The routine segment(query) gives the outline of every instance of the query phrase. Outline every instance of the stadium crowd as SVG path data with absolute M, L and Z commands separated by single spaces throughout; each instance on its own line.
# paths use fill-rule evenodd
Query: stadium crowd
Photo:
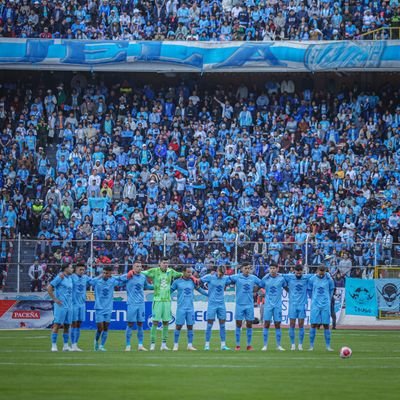
M 384 30 L 377 35 L 359 36 L 364 33 L 370 32 L 382 27 L 400 27 L 400 8 L 398 0 L 377 1 L 365 0 L 240 0 L 205 0 L 201 1 L 183 0 L 128 1 L 112 0 L 72 0 L 68 1 L 54 0 L 3 0 L 0 4 L 0 37 L 37 38 L 49 39 L 53 38 L 107 40 L 173 40 L 206 41 L 255 40 L 259 41 L 288 40 L 339 40 L 359 38 L 386 38 L 390 36 L 389 30 Z M 398 38 L 397 29 L 392 36 Z
M 334 274 L 360 276 L 363 271 L 356 266 L 373 266 L 377 262 L 389 262 L 397 248 L 392 244 L 399 241 L 400 129 L 400 92 L 388 83 L 377 92 L 343 88 L 336 92 L 297 88 L 292 80 L 266 81 L 264 86 L 224 85 L 200 89 L 195 81 L 184 81 L 168 87 L 137 84 L 127 80 L 111 84 L 83 76 L 67 86 L 62 83 L 49 87 L 41 83 L 32 88 L 32 81 L 2 85 L 0 101 L 0 190 L 1 264 L 4 269 L 10 255 L 9 240 L 18 233 L 27 238 L 38 238 L 35 253 L 40 265 L 66 264 L 93 256 L 91 265 L 97 275 L 104 264 L 111 264 L 122 273 L 135 258 L 149 264 L 157 262 L 165 251 L 175 264 L 192 265 L 203 275 L 212 264 L 233 266 L 233 260 L 253 262 L 257 275 L 263 276 L 272 261 L 288 269 L 297 264 L 318 265 L 325 262 Z M 93 234 L 94 254 L 89 250 Z

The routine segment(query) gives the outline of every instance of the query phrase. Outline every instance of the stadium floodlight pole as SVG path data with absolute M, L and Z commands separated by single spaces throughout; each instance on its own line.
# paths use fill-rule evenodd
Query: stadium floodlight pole
M 90 277 L 93 278 L 93 258 L 94 254 L 93 249 L 93 244 L 94 236 L 92 231 L 90 242 Z
M 235 253 L 234 251 L 235 257 L 235 263 L 237 266 L 238 260 L 238 234 L 236 234 L 235 239 Z M 234 272 L 237 273 L 237 271 Z
M 18 236 L 18 246 L 17 265 L 17 293 L 20 293 L 20 270 L 21 252 L 21 234 L 19 231 Z
M 307 234 L 305 244 L 305 256 L 304 265 L 306 269 L 307 271 L 308 269 L 308 246 L 309 238 L 309 234 Z

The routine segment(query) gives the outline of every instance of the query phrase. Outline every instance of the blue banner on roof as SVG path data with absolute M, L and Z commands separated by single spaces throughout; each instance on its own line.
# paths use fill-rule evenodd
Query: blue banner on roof
M 52 39 L 14 39 L 2 38 L 0 42 L 0 68 L 38 69 L 108 71 L 178 72 L 304 72 L 376 70 L 392 70 L 400 68 L 400 41 L 356 41 L 294 42 L 290 41 L 268 42 L 201 42 L 195 43 L 191 42 L 123 41 L 91 41 Z

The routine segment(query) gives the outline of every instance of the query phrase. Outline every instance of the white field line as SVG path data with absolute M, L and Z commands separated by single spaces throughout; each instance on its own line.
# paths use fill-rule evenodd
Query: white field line
M 27 336 L 23 338 L 24 340 L 35 339 L 48 339 L 49 337 L 49 335 L 45 335 L 47 336 Z M 1 336 L 0 334 L 0 339 L 16 339 L 16 337 L 14 336 Z
M 331 363 L 335 356 L 334 354 L 330 353 L 322 354 L 319 356 L 313 356 L 311 353 L 308 357 L 304 351 L 298 356 L 284 356 L 280 351 L 279 353 L 272 350 L 264 353 L 258 352 L 263 355 L 263 357 L 257 358 L 247 356 L 234 355 L 227 353 L 226 356 L 206 356 L 198 354 L 193 357 L 197 360 L 213 361 L 224 360 L 228 361 L 233 360 L 238 360 L 242 361 L 247 360 L 251 362 L 263 362 L 267 360 L 297 361 L 298 360 L 310 360 L 327 361 Z M 0 353 L 17 354 L 32 353 L 53 354 L 54 358 L 54 361 L 65 360 L 74 361 L 74 356 L 66 357 L 67 354 L 71 354 L 73 352 L 63 352 L 53 353 L 49 351 L 37 350 L 16 351 L 12 350 L 2 350 Z M 96 360 L 100 357 L 104 357 L 105 353 L 89 351 L 75 354 L 80 357 L 86 357 L 91 360 Z M 358 360 L 400 360 L 400 356 L 368 356 L 366 357 L 359 357 Z M 107 353 L 113 355 L 123 353 L 130 357 L 125 359 L 130 362 L 134 357 L 137 361 L 138 352 L 133 352 L 127 353 L 123 351 L 108 351 Z M 165 354 L 165 360 L 175 360 L 184 361 L 186 360 L 185 356 L 190 354 L 187 352 L 181 351 L 182 356 L 172 356 Z M 163 355 L 151 355 L 144 353 L 140 353 L 141 355 L 140 360 L 159 360 Z M 51 363 L 51 358 L 46 365 L 57 365 Z M 22 363 L 15 362 L 15 364 L 22 365 L 24 364 Z M 63 357 L 56 357 L 59 353 Z
M 69 367 L 67 366 L 75 367 L 79 366 L 86 367 L 98 367 L 103 368 L 109 366 L 115 367 L 115 364 L 95 363 L 56 363 L 52 364 L 46 363 L 32 363 L 4 362 L 0 362 L 0 366 L 29 366 L 52 367 Z M 341 369 L 400 369 L 400 365 L 394 366 L 376 366 L 372 368 L 368 363 L 364 365 L 345 365 L 338 367 Z M 180 364 L 178 365 L 169 365 L 168 368 L 186 369 L 191 368 L 212 368 L 216 366 L 215 364 Z M 225 364 L 217 366 L 229 369 L 242 369 L 244 368 L 249 369 L 260 368 L 260 366 L 252 365 L 237 365 Z M 301 368 L 300 366 L 263 365 L 262 369 L 296 369 Z M 133 367 L 160 367 L 164 368 L 166 364 L 152 363 L 135 363 Z M 315 365 L 313 366 L 309 366 L 306 368 L 319 369 L 321 366 Z M 337 369 L 339 368 L 333 365 L 325 368 L 332 368 Z M 119 365 L 118 368 L 125 368 L 127 365 Z

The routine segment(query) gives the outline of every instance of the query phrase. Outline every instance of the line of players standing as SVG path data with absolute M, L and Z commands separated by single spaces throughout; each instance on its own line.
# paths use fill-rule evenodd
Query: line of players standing
M 143 344 L 143 325 L 145 318 L 145 302 L 144 289 L 154 290 L 150 350 L 155 350 L 158 326 L 162 322 L 162 341 L 160 350 L 167 350 L 168 326 L 171 319 L 171 293 L 177 290 L 177 308 L 173 350 L 178 350 L 181 327 L 186 324 L 188 340 L 187 350 L 196 350 L 193 345 L 194 305 L 194 289 L 208 297 L 207 320 L 204 350 L 209 350 L 213 323 L 218 317 L 220 330 L 221 350 L 230 350 L 226 343 L 226 332 L 225 328 L 226 312 L 224 292 L 227 285 L 236 285 L 235 316 L 236 323 L 235 336 L 235 350 L 241 350 L 241 338 L 242 322 L 246 321 L 247 350 L 252 350 L 252 325 L 254 318 L 254 306 L 253 293 L 258 288 L 265 288 L 265 296 L 262 352 L 268 349 L 270 323 L 274 322 L 277 350 L 285 351 L 281 344 L 282 295 L 283 288 L 289 291 L 289 317 L 290 321 L 289 334 L 291 350 L 295 350 L 295 325 L 298 320 L 298 350 L 303 350 L 304 326 L 308 296 L 311 296 L 310 335 L 310 350 L 313 350 L 317 327 L 323 324 L 326 347 L 328 351 L 332 351 L 330 346 L 331 334 L 330 330 L 331 304 L 334 288 L 333 280 L 323 266 L 319 267 L 316 274 L 304 274 L 301 266 L 297 266 L 292 274 L 279 274 L 277 265 L 271 265 L 269 273 L 262 280 L 250 273 L 251 265 L 243 263 L 240 273 L 232 276 L 225 275 L 225 269 L 221 265 L 215 272 L 198 279 L 193 277 L 191 267 L 187 267 L 180 273 L 169 267 L 169 259 L 165 256 L 161 261 L 159 267 L 143 271 L 141 263 L 134 263 L 130 272 L 119 276 L 113 276 L 111 267 L 104 267 L 102 275 L 93 279 L 88 276 L 84 265 L 78 263 L 73 270 L 72 265 L 63 266 L 61 272 L 49 285 L 48 292 L 54 302 L 54 323 L 51 336 L 51 351 L 58 351 L 57 345 L 58 331 L 63 325 L 63 351 L 82 351 L 78 346 L 81 324 L 85 320 L 86 308 L 86 291 L 89 286 L 93 286 L 95 298 L 95 319 L 97 326 L 94 343 L 94 351 L 106 351 L 105 344 L 107 340 L 113 306 L 114 288 L 126 285 L 127 297 L 126 351 L 130 351 L 133 326 L 137 324 L 138 351 L 147 351 Z M 153 281 L 152 285 L 148 284 L 147 277 Z M 207 288 L 205 292 L 201 285 Z

